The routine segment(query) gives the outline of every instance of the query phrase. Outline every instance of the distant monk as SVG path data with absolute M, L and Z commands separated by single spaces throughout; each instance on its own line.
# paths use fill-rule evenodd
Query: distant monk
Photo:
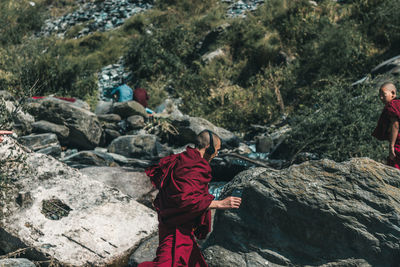
M 138 102 L 143 106 L 146 108 L 148 107 L 148 103 L 147 102 L 149 99 L 149 97 L 145 89 L 142 88 L 138 85 L 136 85 L 134 92 L 134 100 Z
M 394 84 L 390 82 L 386 82 L 380 87 L 379 92 L 379 96 L 381 100 L 385 105 L 378 121 L 377 126 L 372 134 L 376 138 L 382 141 L 387 140 L 389 143 L 389 156 L 387 161 L 387 165 L 400 169 L 400 141 L 399 130 L 400 108 L 400 99 L 396 99 L 396 88 Z
M 3 135 L 9 135 L 13 133 L 14 132 L 10 131 L 0 130 L 0 144 L 3 140 L 2 134 Z
M 122 102 L 131 101 L 133 98 L 133 92 L 131 88 L 127 85 L 125 84 L 121 84 L 121 85 L 113 89 L 110 94 L 115 101 L 118 102 Z
M 195 238 L 204 239 L 211 229 L 211 216 L 210 209 L 238 209 L 241 203 L 241 198 L 232 196 L 220 201 L 214 200 L 214 196 L 208 193 L 208 185 L 211 180 L 211 169 L 209 163 L 218 153 L 221 145 L 221 140 L 216 134 L 204 129 L 197 137 L 195 148 L 187 147 L 185 152 L 163 158 L 156 166 L 149 167 L 146 172 L 153 184 L 159 191 L 154 203 L 158 214 L 159 226 L 159 245 L 156 254 L 156 258 L 151 262 L 143 262 L 137 267 L 147 267 L 151 266 L 164 267 L 178 266 L 201 267 L 208 266 L 202 255 Z

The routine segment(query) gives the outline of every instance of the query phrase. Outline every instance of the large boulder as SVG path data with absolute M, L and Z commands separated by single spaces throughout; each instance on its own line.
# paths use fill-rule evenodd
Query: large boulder
M 7 110 L 10 114 L 12 114 L 11 118 L 12 120 L 12 127 L 17 134 L 19 135 L 23 135 L 31 133 L 32 129 L 32 124 L 35 120 L 33 116 L 32 116 L 28 113 L 24 112 L 19 106 L 14 104 L 14 102 L 9 101 L 5 101 L 5 105 Z
M 156 251 L 158 247 L 159 243 L 159 239 L 158 235 L 156 235 L 151 238 L 143 242 L 138 248 L 130 257 L 128 266 L 131 267 L 135 267 L 139 264 L 146 261 L 152 261 L 156 256 Z
M 95 109 L 95 114 L 99 115 L 102 114 L 107 114 L 111 112 L 112 110 L 113 102 L 111 101 L 98 101 L 97 105 Z
M 122 155 L 126 157 L 135 158 L 151 159 L 153 158 L 162 156 L 165 150 L 163 146 L 159 142 L 155 135 L 143 134 L 145 135 L 128 135 L 119 137 L 113 140 L 108 147 L 109 152 L 118 154 Z
M 102 121 L 112 123 L 117 123 L 121 121 L 121 117 L 119 115 L 115 114 L 101 114 L 97 115 L 99 120 Z
M 35 122 L 32 124 L 33 130 L 31 130 L 35 133 L 55 133 L 60 141 L 64 141 L 68 138 L 69 134 L 69 130 L 67 126 L 61 125 L 56 124 L 43 120 Z
M 133 100 L 134 101 L 130 101 L 114 103 L 113 108 L 113 113 L 120 115 L 124 119 L 134 115 L 140 115 L 146 117 L 148 116 L 146 111 L 144 107 L 138 102 Z
M 145 122 L 143 116 L 138 115 L 135 115 L 128 117 L 126 120 L 128 128 L 129 129 L 134 129 L 132 130 L 141 129 L 145 126 Z
M 31 107 L 32 115 L 38 120 L 46 120 L 50 122 L 68 127 L 69 131 L 68 141 L 69 145 L 84 149 L 92 149 L 98 145 L 100 141 L 102 133 L 102 128 L 96 115 L 88 110 L 73 105 L 69 102 L 53 98 L 49 98 L 41 101 L 39 106 L 35 102 Z
M 366 158 L 355 158 L 343 163 L 338 163 L 328 160 L 311 161 L 282 170 L 259 168 L 251 169 L 241 173 L 232 181 L 224 187 L 223 197 L 231 195 L 234 189 L 243 189 L 242 204 L 239 210 L 229 210 L 217 212 L 213 232 L 210 236 L 206 258 L 221 257 L 220 261 L 209 266 L 226 266 L 219 263 L 237 261 L 229 266 L 264 266 L 244 264 L 249 253 L 270 263 L 285 266 L 397 266 L 400 261 L 400 179 L 400 171 Z
M 116 167 L 88 167 L 79 170 L 84 174 L 88 176 L 89 178 L 97 180 L 106 184 L 111 187 L 117 188 L 123 193 L 131 197 L 135 200 L 137 200 L 152 191 L 153 187 L 150 180 L 144 172 L 133 171 L 128 168 Z
M 0 195 L 1 214 L 0 239 L 0 248 L 5 254 L 21 248 L 30 248 L 24 256 L 31 260 L 46 260 L 49 254 L 54 265 L 69 266 L 125 266 L 128 262 L 129 257 L 142 241 L 154 235 L 157 230 L 157 217 L 155 212 L 122 193 L 117 189 L 94 180 L 48 156 L 27 152 L 10 138 L 6 136 L 0 148 L 0 158 L 7 163 L 0 166 L 1 174 L 11 178 L 4 194 Z
M 113 157 L 105 153 L 97 151 L 81 151 L 79 152 L 63 158 L 62 161 L 69 165 L 70 166 L 76 168 L 84 168 L 90 166 L 119 166 L 114 161 Z
M 201 131 L 206 129 L 210 130 L 214 132 L 221 138 L 223 146 L 237 147 L 240 142 L 239 138 L 237 137 L 231 132 L 223 128 L 216 126 L 210 122 L 203 118 L 197 117 L 183 116 L 173 118 L 172 125 L 178 130 L 178 135 L 172 138 L 174 144 L 178 145 L 182 145 L 190 143 L 193 143 L 197 136 Z
M 25 136 L 18 138 L 18 141 L 22 144 L 28 147 L 34 151 L 40 150 L 48 147 L 60 145 L 56 135 L 51 133 L 45 133 L 43 134 L 36 134 Z

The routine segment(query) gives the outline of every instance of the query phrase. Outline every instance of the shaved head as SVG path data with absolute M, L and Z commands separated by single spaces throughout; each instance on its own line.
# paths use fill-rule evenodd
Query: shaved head
M 208 130 L 202 130 L 198 135 L 196 139 L 196 148 L 202 149 L 203 148 L 207 147 L 210 143 L 210 138 Z M 214 146 L 218 143 L 216 142 L 220 142 L 220 140 L 219 136 L 212 132 L 211 133 L 213 140 Z
M 386 90 L 396 92 L 396 88 L 394 84 L 391 82 L 385 82 L 385 83 L 381 85 L 380 89 L 382 90 Z

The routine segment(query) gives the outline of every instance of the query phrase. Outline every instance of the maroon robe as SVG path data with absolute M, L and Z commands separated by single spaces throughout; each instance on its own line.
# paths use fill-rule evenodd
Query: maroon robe
M 400 120 L 400 99 L 395 99 L 390 102 L 386 104 L 382 111 L 376 127 L 372 135 L 379 140 L 384 141 L 386 140 L 389 141 L 390 133 L 390 122 L 391 118 L 396 118 L 394 119 Z M 400 169 L 400 131 L 395 143 L 395 152 L 396 156 L 394 160 L 388 159 L 387 165 Z
M 148 105 L 147 101 L 149 100 L 149 97 L 145 89 L 141 88 L 136 88 L 134 91 L 134 97 L 133 99 L 141 104 L 142 106 L 147 107 Z
M 145 262 L 139 265 L 140 267 L 151 266 L 160 266 L 164 267 L 177 266 L 202 267 L 207 265 L 195 240 L 195 236 L 200 239 L 204 239 L 211 229 L 211 213 L 208 208 L 214 198 L 208 191 L 208 184 L 211 180 L 211 169 L 209 163 L 201 157 L 200 152 L 196 149 L 187 147 L 186 151 L 176 155 L 172 155 L 161 159 L 159 164 L 148 168 L 145 173 L 150 177 L 153 184 L 159 191 L 154 203 L 154 205 L 158 213 L 159 223 L 159 244 L 156 257 L 152 262 Z

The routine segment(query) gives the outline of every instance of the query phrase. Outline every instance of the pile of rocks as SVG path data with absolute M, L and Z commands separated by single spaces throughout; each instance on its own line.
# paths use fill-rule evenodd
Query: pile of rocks
M 105 1 L 90 1 L 83 3 L 78 10 L 55 19 L 49 19 L 45 21 L 45 24 L 38 35 L 42 35 L 47 36 L 52 34 L 56 34 L 61 37 L 64 37 L 66 31 L 77 24 L 85 23 L 85 27 L 78 33 L 77 38 L 87 35 L 96 31 L 105 31 L 110 30 L 123 24 L 124 20 L 135 14 L 142 12 L 153 7 L 150 1 L 134 0 L 107 0 Z
M 242 1 L 242 0 L 237 1 L 231 0 L 223 0 L 222 2 L 228 3 L 232 3 L 231 4 L 228 9 L 227 13 L 229 17 L 246 17 L 246 12 L 256 10 L 259 6 L 265 2 L 264 0 L 246 0 Z
M 100 100 L 107 101 L 112 100 L 107 96 L 113 88 L 119 85 L 128 81 L 132 80 L 132 76 L 131 72 L 126 70 L 124 66 L 124 61 L 121 57 L 117 63 L 105 66 L 101 70 L 98 74 L 98 84 L 99 96 Z
M 74 168 L 83 168 L 93 166 L 122 166 L 142 170 L 164 156 L 182 151 L 186 145 L 192 143 L 198 133 L 205 129 L 210 129 L 219 135 L 223 141 L 224 153 L 234 152 L 244 154 L 252 150 L 230 131 L 214 125 L 205 119 L 182 114 L 172 100 L 167 100 L 161 105 L 165 109 L 154 115 L 156 120 L 151 121 L 144 107 L 135 101 L 130 101 L 119 103 L 100 101 L 95 113 L 91 112 L 87 105 L 81 105 L 81 101 L 71 102 L 52 97 L 48 97 L 40 100 L 35 100 L 28 104 L 27 109 L 29 120 L 24 121 L 25 131 L 19 131 L 18 141 L 33 151 L 52 156 Z M 214 163 L 221 166 L 215 172 L 221 171 L 221 175 L 225 180 L 229 180 L 243 168 L 238 169 L 227 177 L 222 169 L 234 161 L 228 158 L 224 159 L 221 158 Z M 168 128 L 175 133 L 168 133 L 164 130 Z

